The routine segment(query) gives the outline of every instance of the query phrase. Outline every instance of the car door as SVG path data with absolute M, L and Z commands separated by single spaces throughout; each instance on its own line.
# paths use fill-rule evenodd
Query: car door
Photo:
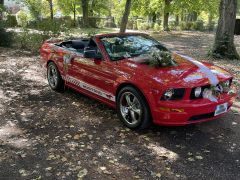
M 115 70 L 114 63 L 109 62 L 102 59 L 101 60 L 91 59 L 90 58 L 86 60 L 90 62 L 84 66 L 84 68 L 86 73 L 85 75 L 85 79 L 86 83 L 93 85 L 98 92 L 101 97 L 108 101 L 115 101 L 114 88 L 114 84 L 117 78 L 115 72 L 114 74 Z
M 66 53 L 65 56 L 65 61 L 69 62 L 65 65 L 67 69 L 66 80 L 67 85 L 85 92 L 89 94 L 97 96 L 101 99 L 105 101 L 114 102 L 115 100 L 114 91 L 113 86 L 116 79 L 116 76 L 114 76 L 114 69 L 111 64 L 111 63 L 103 60 L 103 59 L 85 58 L 83 54 L 79 53 L 75 52 L 77 53 L 70 53 L 72 54 L 68 57 Z

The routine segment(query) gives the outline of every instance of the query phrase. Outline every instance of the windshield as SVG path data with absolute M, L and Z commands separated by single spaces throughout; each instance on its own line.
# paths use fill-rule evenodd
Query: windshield
M 107 52 L 110 57 L 111 60 L 118 60 L 140 56 L 148 54 L 153 50 L 151 49 L 156 49 L 156 48 L 162 51 L 168 51 L 167 48 L 166 48 L 157 41 L 151 38 L 146 36 L 136 35 L 130 35 L 128 36 L 103 37 L 101 40 L 104 45 Z

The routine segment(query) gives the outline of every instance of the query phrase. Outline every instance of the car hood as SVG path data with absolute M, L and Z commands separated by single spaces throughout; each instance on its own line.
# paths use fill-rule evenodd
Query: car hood
M 138 79 L 154 81 L 160 84 L 168 87 L 181 88 L 189 88 L 211 84 L 211 80 L 208 75 L 210 73 L 206 73 L 198 66 L 192 62 L 193 59 L 187 56 L 174 52 L 173 55 L 173 59 L 177 62 L 178 66 L 166 67 L 161 67 L 157 68 L 155 67 L 151 67 L 143 63 L 145 60 L 141 58 L 132 58 L 126 59 L 120 62 L 121 65 L 125 72 L 131 73 L 134 77 Z M 225 70 L 219 67 L 209 63 L 202 62 L 201 65 L 208 69 L 211 74 L 220 82 L 225 81 L 232 78 L 231 74 Z

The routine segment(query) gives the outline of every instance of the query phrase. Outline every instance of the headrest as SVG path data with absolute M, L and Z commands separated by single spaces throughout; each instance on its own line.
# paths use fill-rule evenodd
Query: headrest
M 82 41 L 77 40 L 73 40 L 72 43 L 72 47 L 75 49 L 84 49 L 85 45 Z

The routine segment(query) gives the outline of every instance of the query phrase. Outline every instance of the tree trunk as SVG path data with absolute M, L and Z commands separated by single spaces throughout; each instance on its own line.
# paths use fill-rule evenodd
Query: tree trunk
M 170 12 L 169 14 L 171 0 L 165 0 L 164 11 L 163 23 L 163 27 L 164 31 L 169 31 L 170 30 L 168 24 L 169 24 L 168 21 L 169 23 L 169 18 Z
M 120 27 L 120 33 L 124 33 L 126 30 L 127 25 L 128 21 L 129 13 L 130 15 L 131 5 L 131 0 L 127 0 L 126 2 L 125 9 L 122 19 Z
M 214 29 L 213 18 L 213 16 L 210 10 L 208 17 L 208 30 L 211 31 Z
M 4 0 L 0 0 L 0 6 L 3 6 L 4 4 Z M 2 12 L 0 12 L 0 20 L 2 20 L 3 16 Z
M 53 6 L 53 1 L 52 0 L 48 0 L 49 4 L 50 11 L 51 17 L 50 15 L 52 21 L 54 19 Z
M 176 18 L 175 23 L 177 27 L 179 24 L 179 15 L 176 15 Z
M 88 10 L 88 0 L 81 0 L 82 7 L 83 17 L 82 22 L 83 22 L 82 26 L 83 24 L 83 27 L 89 27 L 89 23 Z
M 213 16 L 211 12 L 209 12 L 208 19 L 208 24 L 209 26 L 212 25 L 213 21 Z
M 152 21 L 155 25 L 157 18 L 157 17 L 156 13 L 153 13 L 152 20 Z
M 215 41 L 213 49 L 213 56 L 221 58 L 225 57 L 231 59 L 239 59 L 239 56 L 236 50 L 236 48 L 234 44 L 234 31 L 236 18 L 237 4 L 237 0 L 221 0 L 220 6 L 219 9 L 219 15 L 220 13 L 217 30 L 215 38 Z
M 74 24 L 73 24 L 75 28 L 76 26 L 76 0 L 75 0 L 73 4 L 71 5 L 73 5 L 73 9 L 74 19 Z

